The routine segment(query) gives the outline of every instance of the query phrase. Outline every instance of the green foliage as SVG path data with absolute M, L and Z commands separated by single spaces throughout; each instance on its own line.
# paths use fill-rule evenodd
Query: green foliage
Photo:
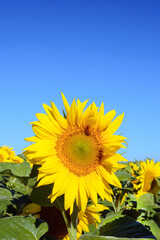
M 123 237 L 128 237 L 128 238 L 132 237 L 138 238 L 143 237 L 152 238 L 153 236 L 150 231 L 143 226 L 143 225 L 131 218 L 127 216 L 125 216 L 121 214 L 112 214 L 107 217 L 107 216 L 102 225 L 100 228 L 100 235 L 108 236 Z
M 132 175 L 129 173 L 123 170 L 119 171 L 118 172 L 117 170 L 116 175 L 119 179 L 119 180 L 123 182 L 123 181 L 127 181 L 132 178 Z
M 142 221 L 143 225 L 150 227 L 151 231 L 156 238 L 157 239 L 159 240 L 160 238 L 160 228 L 159 227 L 154 220 L 151 219 L 149 220 Z
M 4 162 L 0 163 L 0 173 L 4 175 L 7 175 L 19 177 L 29 177 L 31 172 L 31 169 L 28 162 L 25 161 L 21 163 L 6 163 Z
M 27 217 L 21 216 L 23 207 L 29 203 L 33 202 L 44 207 L 51 207 L 55 205 L 59 208 L 59 202 L 63 210 L 64 197 L 62 196 L 57 199 L 53 204 L 48 197 L 52 193 L 53 184 L 37 187 L 38 166 L 34 165 L 32 169 L 23 155 L 24 162 L 19 164 L 11 163 L 0 163 L 0 239 L 8 240 L 15 239 L 19 240 L 24 239 L 34 240 L 38 239 L 45 240 L 53 240 L 53 237 L 45 234 L 47 231 L 47 223 L 35 218 L 30 215 Z M 89 232 L 83 232 L 81 239 L 86 240 L 143 240 L 160 239 L 160 191 L 155 195 L 148 193 L 141 196 L 138 200 L 135 196 L 137 191 L 133 186 L 132 182 L 135 178 L 132 175 L 130 166 L 128 165 L 125 169 L 119 170 L 116 174 L 122 184 L 122 188 L 121 189 L 111 186 L 113 191 L 113 201 L 112 203 L 99 198 L 99 202 L 108 207 L 108 210 L 103 211 L 101 214 L 101 222 L 97 226 L 93 225 L 89 225 Z M 157 186 L 160 186 L 160 177 L 154 180 L 157 182 Z M 74 216 L 74 221 L 77 219 Z
M 137 209 L 142 209 L 140 210 L 148 211 L 156 213 L 157 210 L 160 209 L 160 206 L 157 206 L 159 205 L 155 203 L 155 199 L 154 195 L 150 193 L 147 193 L 139 197 L 139 199 L 137 201 Z
M 125 238 L 123 237 L 124 238 L 119 237 L 121 238 L 117 237 L 105 236 L 101 236 L 87 235 L 83 235 L 79 238 L 82 240 L 87 240 L 85 239 L 90 240 L 154 240 L 151 238 Z
M 50 199 L 48 197 L 51 193 L 52 192 L 53 184 L 49 184 L 51 185 L 44 185 L 39 187 L 35 187 L 31 193 L 30 197 L 33 202 L 39 205 L 47 207 L 52 206 L 55 204 L 51 203 Z
M 9 189 L 4 188 L 0 188 L 0 216 L 3 216 L 3 213 L 5 213 L 7 209 L 7 206 L 11 204 L 10 200 L 12 199 L 12 195 L 11 191 L 7 190 Z
M 1 219 L 0 220 L 0 227 L 1 225 L 0 232 L 0 239 L 3 240 L 14 240 L 12 239 L 21 240 L 23 239 L 28 240 L 39 240 L 41 236 L 45 234 L 47 232 L 48 228 L 47 223 L 43 222 L 39 219 L 37 219 L 33 217 L 28 217 L 16 216 L 14 217 L 8 217 Z

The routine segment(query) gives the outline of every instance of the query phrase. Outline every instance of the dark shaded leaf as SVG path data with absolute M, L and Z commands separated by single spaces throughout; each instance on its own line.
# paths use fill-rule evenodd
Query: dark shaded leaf
M 141 224 L 133 219 L 127 216 L 125 216 L 118 214 L 113 214 L 113 216 L 110 216 L 105 219 L 101 227 L 100 228 L 100 235 L 109 236 L 120 237 L 145 238 L 150 238 L 155 239 L 155 238 L 150 231 Z
M 52 190 L 53 184 L 49 184 L 51 185 L 44 185 L 39 187 L 35 187 L 31 193 L 30 197 L 33 202 L 37 204 L 45 207 L 52 206 L 55 204 L 51 203 L 50 199 L 47 197 L 51 194 Z

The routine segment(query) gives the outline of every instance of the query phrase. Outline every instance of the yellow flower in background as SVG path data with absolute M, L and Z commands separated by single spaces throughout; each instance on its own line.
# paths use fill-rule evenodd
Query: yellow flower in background
M 19 156 L 15 156 L 13 159 L 13 162 L 16 163 L 22 163 L 24 160 L 20 157 Z
M 50 207 L 41 207 L 41 206 L 34 203 L 30 203 L 25 206 L 22 211 L 21 215 L 25 216 L 29 216 L 30 215 L 35 217 L 40 218 L 48 223 L 49 227 L 48 234 L 57 239 L 70 240 L 66 226 L 61 212 L 56 206 Z M 79 239 L 82 234 L 83 230 L 87 232 L 89 232 L 89 228 L 87 227 L 91 224 L 94 224 L 97 228 L 97 222 L 101 223 L 99 211 L 100 212 L 109 208 L 107 207 L 106 207 L 101 204 L 97 204 L 97 206 L 92 205 L 92 206 L 87 207 L 85 212 L 84 214 L 81 210 L 78 214 L 77 236 L 77 240 Z M 70 221 L 70 217 L 67 211 L 66 213 L 67 217 L 69 222 Z
M 9 158 L 9 156 L 6 150 L 5 150 L 1 148 L 0 149 L 0 162 L 7 162 Z
M 14 151 L 13 152 L 13 148 L 14 147 L 10 148 L 7 146 L 1 146 L 0 149 L 0 162 L 4 162 L 17 163 L 22 163 L 23 161 L 23 159 L 18 156 L 17 157 Z
M 146 193 L 150 193 L 155 194 L 160 190 L 160 188 L 157 183 L 155 179 L 155 178 L 160 177 L 160 163 L 154 163 L 154 162 L 153 158 L 152 160 L 147 159 L 146 161 L 140 162 L 140 167 L 139 176 L 137 177 L 137 181 L 138 179 L 140 183 L 137 186 L 138 190 L 139 189 L 136 196 L 138 198 L 142 195 Z
M 139 171 L 139 167 L 136 163 L 132 162 L 130 162 L 129 165 L 130 166 L 132 175 L 134 175 L 136 174 L 134 173 Z
M 70 107 L 64 95 L 62 94 L 63 101 L 66 113 L 62 116 L 53 102 L 51 102 L 51 107 L 45 104 L 43 106 L 47 114 L 38 113 L 36 115 L 39 121 L 34 121 L 32 126 L 35 136 L 25 139 L 28 141 L 35 143 L 26 148 L 24 153 L 32 164 L 40 164 L 38 178 L 39 182 L 38 186 L 54 183 L 53 189 L 50 197 L 52 203 L 59 196 L 64 195 L 65 200 L 64 205 L 66 210 L 70 208 L 70 213 L 72 213 L 75 199 L 79 210 L 85 211 L 89 197 L 96 206 L 97 203 L 97 195 L 112 202 L 112 195 L 113 193 L 110 184 L 119 188 L 121 188 L 121 184 L 120 182 L 114 173 L 117 170 L 125 167 L 126 166 L 117 162 L 121 161 L 125 161 L 126 159 L 116 152 L 121 148 L 124 148 L 125 137 L 117 135 L 113 135 L 122 123 L 123 118 L 123 114 L 113 120 L 116 114 L 115 110 L 113 110 L 104 115 L 104 105 L 102 103 L 99 109 L 94 102 L 85 109 L 87 101 L 82 102 L 78 99 L 76 104 L 75 98 Z
M 21 215 L 26 216 L 32 215 L 33 216 L 37 218 L 41 218 L 40 217 L 41 206 L 38 205 L 34 203 L 29 203 L 31 204 L 27 204 L 23 209 Z
M 108 207 L 106 207 L 101 204 L 97 204 L 96 206 L 94 205 L 90 205 L 92 206 L 87 207 L 85 212 L 84 214 L 81 210 L 78 214 L 78 218 L 77 233 L 77 239 L 79 239 L 82 234 L 82 230 L 86 231 L 84 232 L 89 232 L 89 230 L 88 226 L 92 224 L 93 224 L 97 227 L 98 226 L 97 222 L 101 223 L 99 211 L 100 212 L 104 210 L 108 209 Z
M 8 160 L 12 161 L 12 160 L 15 156 L 15 152 L 13 151 L 13 147 L 9 148 L 8 146 L 1 146 L 1 148 L 5 150 L 8 154 Z
M 139 176 L 140 166 L 137 165 L 137 163 L 131 162 L 130 161 L 129 165 L 131 169 L 131 175 L 136 179 L 132 180 L 133 188 L 137 190 L 138 190 L 139 186 L 139 184 L 138 186 L 139 180 L 138 181 L 137 176 Z M 140 165 L 140 162 L 139 163 Z

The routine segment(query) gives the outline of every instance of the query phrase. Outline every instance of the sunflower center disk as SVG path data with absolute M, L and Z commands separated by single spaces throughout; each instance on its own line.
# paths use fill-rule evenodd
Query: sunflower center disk
M 79 176 L 85 175 L 90 173 L 90 172 L 94 171 L 99 164 L 102 156 L 101 152 L 101 144 L 96 134 L 84 135 L 86 134 L 82 132 L 78 132 L 73 134 L 66 136 L 65 135 L 57 145 L 57 152 L 59 157 L 61 161 L 66 167 L 70 169 L 70 171 Z
M 66 154 L 71 161 L 83 167 L 83 166 L 87 166 L 92 165 L 92 163 L 96 157 L 98 153 L 97 151 L 97 147 L 95 141 L 90 137 L 83 135 L 74 135 L 65 142 L 64 147 Z

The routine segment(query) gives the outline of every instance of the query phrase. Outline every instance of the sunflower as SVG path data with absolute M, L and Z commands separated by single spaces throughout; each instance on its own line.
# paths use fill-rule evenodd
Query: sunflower
M 40 217 L 41 206 L 34 203 L 30 203 L 28 204 L 23 207 L 21 215 L 26 216 L 32 215 L 33 216 L 37 218 L 41 218 Z
M 138 190 L 139 187 L 138 182 L 139 184 L 139 179 L 136 177 L 139 176 L 140 166 L 140 165 L 138 167 L 137 163 L 130 162 L 129 164 L 130 168 L 131 174 L 134 178 L 135 179 L 131 181 L 133 185 L 133 188 L 137 190 Z M 140 162 L 138 163 L 140 164 Z
M 132 175 L 135 176 L 135 173 L 139 171 L 139 167 L 136 163 L 130 162 L 129 165 L 130 166 Z
M 56 206 L 48 207 L 41 207 L 41 206 L 34 203 L 30 203 L 25 206 L 22 210 L 22 211 L 21 215 L 25 216 L 29 216 L 30 215 L 35 217 L 40 218 L 48 223 L 49 227 L 49 229 L 47 233 L 51 236 L 57 239 L 70 240 L 66 226 L 61 212 Z M 81 210 L 78 214 L 77 235 L 77 240 L 79 239 L 82 234 L 82 231 L 89 232 L 89 230 L 88 225 L 93 224 L 97 227 L 98 226 L 97 222 L 101 223 L 99 211 L 100 212 L 109 208 L 107 207 L 106 207 L 101 204 L 97 204 L 97 206 L 92 205 L 86 208 L 86 210 L 84 214 Z M 66 214 L 69 221 L 70 221 L 70 216 L 68 211 L 67 210 Z
M 24 160 L 20 157 L 19 156 L 15 156 L 13 159 L 13 162 L 16 163 L 22 163 Z
M 101 204 L 97 204 L 96 206 L 94 205 L 88 206 L 86 209 L 85 213 L 84 214 L 81 210 L 78 214 L 78 218 L 77 233 L 77 239 L 79 239 L 82 234 L 82 231 L 89 232 L 89 230 L 88 226 L 92 224 L 93 224 L 97 227 L 98 226 L 97 222 L 101 223 L 100 216 L 101 215 L 97 212 L 102 212 L 104 210 L 108 209 L 108 207 L 106 207 Z
M 9 155 L 7 154 L 9 153 L 5 152 L 7 151 L 2 148 L 0 148 L 0 162 L 8 162 Z
M 11 163 L 12 161 L 15 156 L 15 152 L 13 151 L 13 147 L 9 148 L 8 146 L 1 146 L 1 148 L 5 150 L 8 154 L 8 159 Z
M 147 159 L 145 163 L 145 161 L 140 162 L 140 168 L 139 175 L 137 178 L 137 179 L 139 182 L 138 186 L 137 184 L 137 189 L 139 189 L 136 196 L 138 198 L 142 195 L 146 193 L 150 193 L 155 194 L 159 191 L 160 188 L 157 183 L 155 179 L 155 178 L 160 177 L 160 163 L 154 163 L 154 162 L 153 158 L 152 160 Z
M 82 102 L 78 99 L 76 104 L 75 98 L 70 107 L 64 95 L 62 94 L 63 101 L 65 109 L 64 116 L 60 114 L 57 108 L 53 102 L 51 102 L 51 107 L 45 104 L 43 106 L 47 114 L 38 113 L 36 116 L 39 121 L 34 121 L 32 126 L 35 136 L 26 139 L 26 140 L 34 143 L 26 148 L 24 153 L 31 163 L 41 165 L 39 169 L 38 178 L 39 182 L 38 186 L 54 183 L 53 190 L 49 197 L 52 203 L 59 196 L 64 195 L 65 199 L 64 204 L 66 210 L 70 208 L 70 215 L 73 211 L 73 207 L 75 199 L 79 210 L 85 211 L 89 197 L 96 206 L 97 203 L 97 195 L 112 202 L 112 195 L 113 193 L 110 184 L 119 188 L 121 188 L 121 184 L 120 182 L 114 173 L 117 170 L 125 167 L 126 166 L 117 162 L 127 160 L 116 152 L 121 148 L 126 147 L 121 143 L 125 143 L 125 137 L 117 135 L 113 135 L 122 123 L 123 118 L 123 114 L 113 120 L 116 114 L 115 110 L 113 110 L 104 115 L 104 105 L 102 103 L 99 109 L 94 102 L 85 109 L 87 102 L 88 101 Z
M 14 151 L 13 152 L 13 148 L 14 147 L 10 148 L 7 146 L 1 146 L 0 149 L 0 162 L 16 163 L 22 163 L 23 161 L 23 159 L 18 156 L 17 157 Z

